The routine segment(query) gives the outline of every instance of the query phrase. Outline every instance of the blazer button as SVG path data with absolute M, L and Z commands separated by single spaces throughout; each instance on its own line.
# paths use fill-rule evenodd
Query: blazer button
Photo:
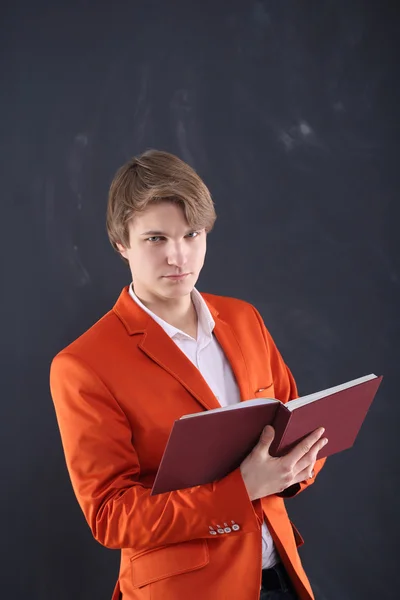
M 212 535 L 217 535 L 217 532 L 215 530 L 211 530 L 208 532 Z
M 224 530 L 225 533 L 229 533 L 233 530 L 229 527 L 225 527 Z
M 220 528 L 217 529 L 218 534 L 223 534 L 225 533 L 224 529 Z
M 238 531 L 240 528 L 240 526 L 236 524 L 233 524 L 232 526 L 232 530 L 234 531 Z

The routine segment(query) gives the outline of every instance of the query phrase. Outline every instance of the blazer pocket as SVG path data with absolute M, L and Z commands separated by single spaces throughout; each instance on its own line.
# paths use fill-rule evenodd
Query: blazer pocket
M 261 386 L 257 388 L 254 392 L 254 398 L 274 398 L 274 386 L 273 382 L 265 386 Z
M 293 531 L 296 547 L 299 547 L 303 545 L 304 544 L 304 540 L 301 535 L 300 533 L 293 523 L 290 521 Z
M 174 544 L 146 551 L 131 558 L 131 569 L 133 588 L 136 589 L 172 576 L 200 569 L 209 564 L 209 552 L 206 540 L 195 540 L 178 544 Z

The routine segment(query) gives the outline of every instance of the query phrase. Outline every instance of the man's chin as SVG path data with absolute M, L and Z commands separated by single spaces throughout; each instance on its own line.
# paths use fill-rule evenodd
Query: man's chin
M 163 287 L 164 294 L 172 298 L 177 297 L 175 298 L 183 297 L 190 294 L 193 290 L 194 286 L 194 278 L 190 276 L 190 280 L 189 277 L 182 281 L 167 282 Z

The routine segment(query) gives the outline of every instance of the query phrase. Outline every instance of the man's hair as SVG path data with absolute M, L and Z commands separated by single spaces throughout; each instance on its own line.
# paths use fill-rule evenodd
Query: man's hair
M 192 167 L 177 157 L 167 152 L 156 150 L 149 150 L 131 159 L 118 170 L 110 186 L 107 209 L 107 230 L 110 241 L 114 249 L 118 251 L 117 242 L 129 248 L 129 222 L 137 214 L 141 213 L 151 204 L 164 201 L 175 202 L 182 208 L 189 227 L 195 230 L 204 228 L 208 233 L 212 228 L 216 219 L 214 206 L 210 193 L 207 187 Z

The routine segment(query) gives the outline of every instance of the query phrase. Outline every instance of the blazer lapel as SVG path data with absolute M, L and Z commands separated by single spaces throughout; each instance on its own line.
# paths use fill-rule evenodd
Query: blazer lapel
M 165 332 L 151 317 L 147 326 L 147 330 L 139 344 L 140 349 L 144 352 L 161 367 L 173 376 L 207 409 L 219 408 L 221 406 L 210 388 L 198 369 Z
M 242 401 L 252 398 L 252 395 L 248 372 L 242 349 L 231 326 L 220 318 L 217 311 L 207 302 L 208 305 L 215 321 L 214 333 L 224 352 L 231 366 L 239 388 L 241 400 Z
M 122 292 L 113 310 L 124 324 L 129 335 L 142 334 L 142 338 L 137 346 L 152 360 L 178 380 L 197 401 L 206 409 L 220 408 L 220 404 L 200 372 L 159 325 L 131 299 L 127 286 Z

